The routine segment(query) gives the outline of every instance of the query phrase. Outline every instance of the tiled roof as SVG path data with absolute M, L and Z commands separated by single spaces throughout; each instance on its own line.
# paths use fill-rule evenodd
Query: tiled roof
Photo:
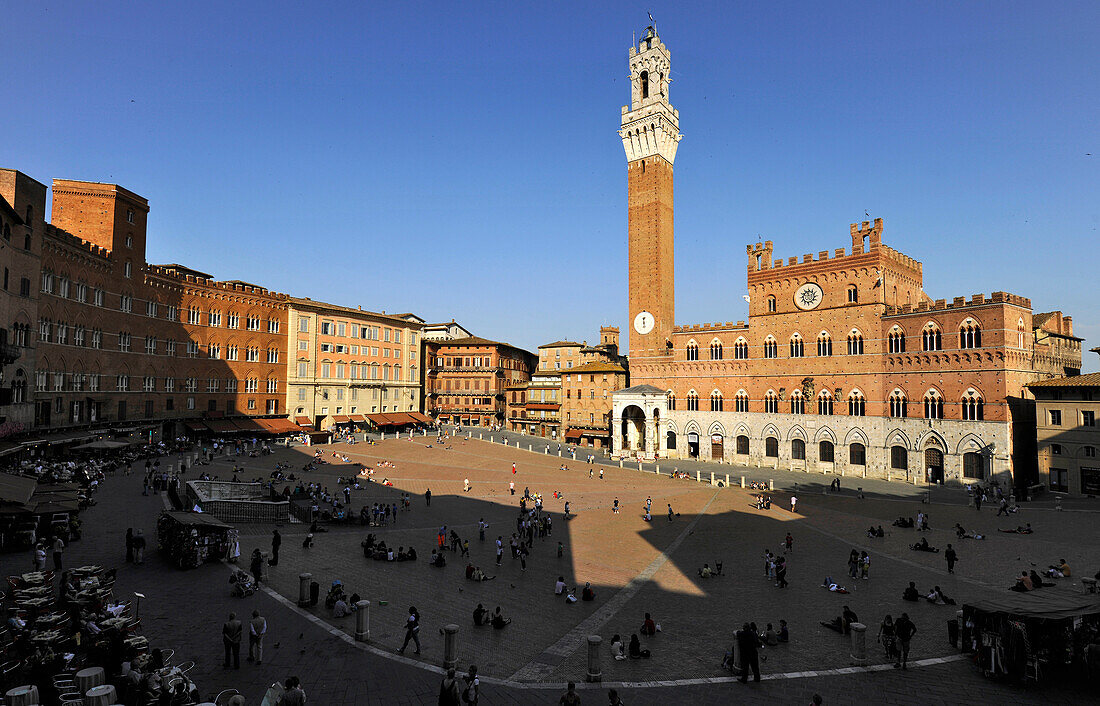
M 1039 328 L 1051 318 L 1056 312 L 1042 312 L 1033 314 L 1032 323 L 1033 328 Z
M 582 347 L 584 344 L 576 342 L 563 340 L 550 343 L 539 346 L 539 349 L 545 348 L 562 347 Z
M 1037 387 L 1050 388 L 1079 387 L 1100 387 L 1100 372 L 1073 376 L 1056 378 L 1029 383 L 1026 387 L 1033 388 Z
M 625 373 L 627 370 L 618 364 L 600 361 L 594 361 L 585 364 L 566 372 L 601 373 Z

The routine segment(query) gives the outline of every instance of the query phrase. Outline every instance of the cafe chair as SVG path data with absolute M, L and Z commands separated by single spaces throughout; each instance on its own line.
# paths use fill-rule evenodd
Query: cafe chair
M 212 702 L 217 706 L 225 706 L 232 697 L 241 694 L 237 689 L 227 689 L 218 693 Z

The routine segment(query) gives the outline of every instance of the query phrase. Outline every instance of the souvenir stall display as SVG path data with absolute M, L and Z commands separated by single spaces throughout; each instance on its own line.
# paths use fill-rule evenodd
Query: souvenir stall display
M 1024 593 L 1008 592 L 1003 595 L 995 594 L 963 606 L 963 649 L 976 652 L 976 662 L 984 675 L 1021 682 L 1067 681 L 1087 675 L 1100 649 L 1100 601 L 1096 595 L 1074 593 L 1051 588 Z
M 217 562 L 225 560 L 230 556 L 232 546 L 231 537 L 232 527 L 213 516 L 201 513 L 174 511 L 164 511 L 158 520 L 157 531 L 158 547 L 180 568 L 194 568 L 208 562 Z

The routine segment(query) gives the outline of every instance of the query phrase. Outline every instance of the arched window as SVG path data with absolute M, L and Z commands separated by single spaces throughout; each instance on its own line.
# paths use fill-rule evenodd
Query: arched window
M 791 457 L 795 460 L 805 460 L 806 454 L 805 442 L 801 439 L 793 439 L 791 443 Z
M 710 356 L 711 360 L 721 360 L 723 357 L 722 343 L 715 338 L 710 344 Z
M 790 410 L 792 414 L 805 414 L 804 403 L 805 401 L 801 392 L 802 391 L 796 389 L 792 391 L 790 399 Z
M 833 415 L 833 398 L 831 393 L 827 390 L 822 390 L 818 397 L 818 415 Z
M 862 334 L 856 329 L 852 329 L 847 338 L 847 351 L 848 355 L 861 355 L 864 351 L 864 346 Z
M 691 390 L 688 394 L 687 399 L 687 407 L 688 411 L 698 411 L 698 396 L 695 390 Z
M 865 399 L 861 392 L 854 390 L 848 395 L 848 414 L 851 416 L 865 416 Z
M 944 406 L 942 397 L 935 389 L 930 389 L 926 394 L 924 398 L 924 417 L 927 419 L 942 419 Z
M 796 332 L 791 338 L 789 343 L 790 351 L 790 357 L 794 358 L 803 357 L 804 353 L 804 346 L 802 337 Z
M 828 462 L 830 463 L 834 461 L 834 446 L 832 442 L 827 440 L 822 440 L 819 444 L 818 460 L 822 462 Z
M 677 447 L 677 436 L 675 432 L 671 430 L 666 432 L 666 448 L 669 450 L 675 450 Z
M 745 435 L 740 435 L 736 437 L 736 444 L 737 454 L 742 455 L 748 455 L 750 447 L 749 444 L 749 437 Z
M 818 356 L 823 357 L 827 357 L 832 356 L 832 343 L 830 335 L 826 331 L 822 331 L 818 336 L 817 343 Z
M 889 416 L 893 418 L 907 418 L 907 402 L 905 394 L 899 389 L 895 389 L 890 396 L 889 401 L 890 411 Z
M 1017 325 L 1017 346 L 1022 349 L 1025 348 L 1025 328 L 1023 319 L 1019 317 Z
M 847 289 L 847 299 L 848 303 L 858 303 L 858 291 L 856 285 L 849 285 Z
M 775 437 L 768 437 L 766 440 L 766 457 L 778 457 L 778 439 Z
M 686 350 L 686 359 L 689 361 L 694 361 L 698 360 L 698 344 L 693 340 L 688 343 Z
M 962 398 L 962 418 L 965 420 L 975 421 L 984 419 L 984 403 L 980 393 L 970 387 Z
M 922 347 L 924 351 L 937 351 L 942 350 L 942 333 L 938 325 L 929 321 L 922 330 Z
M 745 360 L 749 357 L 748 353 L 749 351 L 748 344 L 745 338 L 739 336 L 734 345 L 734 355 L 735 359 Z
M 960 348 L 965 349 L 978 348 L 982 347 L 981 336 L 981 329 L 978 323 L 971 319 L 967 319 L 960 327 Z
M 903 446 L 898 446 L 896 445 L 891 447 L 891 469 L 908 470 L 907 449 Z
M 775 390 L 768 390 L 765 396 L 765 413 L 778 413 L 778 397 L 774 391 Z
M 640 75 L 640 80 L 641 98 L 646 100 L 649 96 L 649 75 L 648 71 L 642 71 Z
M 770 333 L 766 338 L 764 344 L 764 358 L 777 358 L 777 341 Z
M 978 453 L 970 452 L 963 453 L 963 472 L 964 478 L 980 480 L 984 478 L 984 465 L 982 456 Z
M 768 312 L 776 312 L 776 299 L 774 295 L 769 295 L 767 299 L 767 308 Z
M 849 445 L 849 464 L 859 466 L 866 465 L 866 447 L 861 443 L 856 442 Z
M 904 333 L 899 326 L 894 326 L 890 331 L 888 335 L 888 349 L 890 353 L 901 353 L 905 352 L 905 342 L 906 338 Z
M 719 412 L 723 411 L 723 401 L 721 393 L 717 390 L 714 390 L 711 395 L 711 412 Z
M 676 407 L 676 397 L 672 390 L 668 390 L 666 395 L 668 410 L 675 411 Z
M 740 412 L 749 412 L 749 399 L 747 394 L 744 389 L 737 391 L 735 398 L 735 411 Z

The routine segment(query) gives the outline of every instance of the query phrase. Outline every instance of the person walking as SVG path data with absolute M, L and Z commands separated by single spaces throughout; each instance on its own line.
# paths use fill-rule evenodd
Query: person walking
M 415 654 L 419 655 L 421 652 L 421 647 L 419 638 L 420 622 L 420 616 L 415 606 L 410 606 L 408 616 L 406 620 L 406 635 L 402 647 L 398 649 L 397 654 L 403 654 L 411 639 L 415 644 Z
M 673 522 L 674 512 L 670 502 L 667 507 L 667 518 L 669 522 Z
M 797 512 L 796 506 L 797 508 L 797 497 L 792 494 L 790 501 L 790 506 L 792 514 Z
M 619 499 L 616 497 L 613 502 L 613 514 L 619 514 Z
M 787 569 L 786 558 L 783 556 L 778 556 L 775 564 L 776 580 L 776 587 L 782 588 L 786 588 L 788 585 L 786 578 Z
M 62 571 L 62 564 L 63 552 L 65 547 L 65 543 L 59 535 L 55 535 L 52 546 L 52 550 L 54 567 L 55 572 L 59 572 Z
M 254 661 L 258 665 L 262 665 L 263 641 L 267 631 L 267 623 L 258 610 L 254 610 L 252 614 L 249 630 L 249 648 L 247 660 L 250 662 Z
M 269 566 L 278 566 L 279 552 L 281 546 L 282 538 L 277 528 L 273 530 L 271 545 L 271 558 L 269 561 Z
M 46 554 L 44 546 L 40 541 L 35 546 L 32 558 L 32 563 L 34 570 L 40 572 L 45 570 L 46 560 Z
M 496 541 L 496 566 L 502 566 L 503 548 L 503 543 L 502 536 L 498 536 L 498 538 Z
M 134 546 L 134 562 L 140 565 L 144 563 L 144 553 L 146 546 L 146 541 L 142 529 L 138 529 L 133 540 Z
M 463 702 L 469 704 L 477 704 L 479 699 L 480 682 L 477 673 L 477 669 L 476 665 L 471 665 L 467 673 L 463 678 L 466 684 L 462 697 Z
M 739 679 L 740 683 L 747 683 L 749 669 L 751 668 L 756 682 L 760 681 L 758 648 L 759 639 L 748 623 L 744 623 L 742 629 L 736 636 L 741 665 L 741 674 Z
M 452 666 L 441 681 L 438 699 L 439 706 L 460 706 L 461 702 L 460 691 L 456 677 L 456 671 Z
M 894 666 L 896 668 L 907 669 L 907 662 L 910 649 L 910 641 L 917 631 L 915 625 L 909 618 L 908 613 L 903 613 L 895 623 L 895 632 L 900 648 L 900 654 Z
M 947 564 L 949 574 L 953 574 L 954 572 L 953 568 L 957 560 L 957 554 L 952 545 L 949 542 L 943 554 Z
M 240 646 L 243 630 L 242 623 L 236 618 L 236 614 L 231 612 L 226 622 L 223 626 L 224 662 L 223 666 L 227 669 L 231 667 L 235 669 L 239 669 L 239 664 Z
M 426 489 L 424 496 L 426 502 L 426 506 L 430 507 L 431 501 L 431 493 L 430 488 Z
M 128 528 L 125 535 L 126 557 L 126 563 L 133 563 L 134 559 L 134 532 L 132 528 Z
M 982 500 L 982 493 L 980 489 L 975 491 L 974 502 L 975 510 L 980 511 L 981 510 Z
M 262 578 L 263 564 L 263 559 L 261 550 L 258 547 L 254 549 L 250 559 L 250 570 L 258 586 Z

